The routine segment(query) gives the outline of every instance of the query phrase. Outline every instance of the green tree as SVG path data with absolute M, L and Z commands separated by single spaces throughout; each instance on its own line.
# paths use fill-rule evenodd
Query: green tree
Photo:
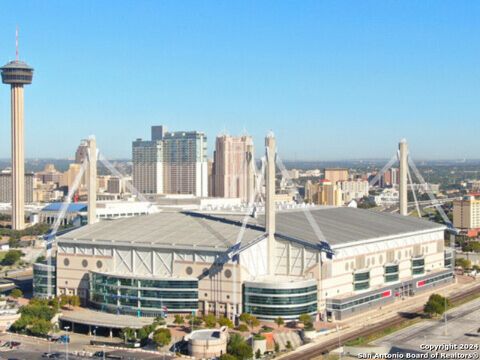
M 304 330 L 309 331 L 314 330 L 313 320 L 312 319 L 311 315 L 307 314 L 302 314 L 301 316 L 300 314 L 299 321 L 304 324 L 303 325 Z
M 41 255 L 37 257 L 36 262 L 37 263 L 42 263 L 46 261 L 46 257 L 43 255 Z
M 255 351 L 255 357 L 256 359 L 260 359 L 262 354 L 261 353 L 260 349 L 257 349 L 256 353 Z
M 221 326 L 226 326 L 230 329 L 232 329 L 234 328 L 234 324 L 232 320 L 227 317 L 223 316 L 221 316 L 218 320 L 218 324 Z
M 135 330 L 129 327 L 126 327 L 122 329 L 120 333 L 120 337 L 125 341 L 132 341 L 136 340 L 135 331 Z
M 156 317 L 154 321 L 155 327 L 157 326 L 161 326 L 166 324 L 166 322 L 164 318 L 162 317 Z
M 64 308 L 65 307 L 68 305 L 69 301 L 69 296 L 67 295 L 61 295 L 59 299 L 59 303 L 60 307 Z
M 276 352 L 276 353 L 280 351 L 280 348 L 278 343 L 276 342 L 275 341 L 274 348 L 274 352 Z
M 5 255 L 2 261 L 2 265 L 6 266 L 10 266 L 16 263 L 23 255 L 23 253 L 19 250 L 9 250 Z
M 312 322 L 311 315 L 304 313 L 306 314 L 301 314 L 299 317 L 299 321 L 304 324 L 304 327 L 307 323 L 311 323 Z
M 206 327 L 209 328 L 215 328 L 217 323 L 217 320 L 214 314 L 208 314 L 203 317 L 203 322 L 204 322 Z
M 57 297 L 53 297 L 55 298 L 50 299 L 48 305 L 52 307 L 57 313 L 60 307 L 59 298 Z
M 310 321 L 311 322 L 306 322 L 304 325 L 304 330 L 307 331 L 312 331 L 314 330 L 314 326 L 312 322 Z
M 76 307 L 80 306 L 80 297 L 76 295 L 61 295 L 60 298 L 60 305 L 62 308 L 69 307 Z
M 140 328 L 137 332 L 137 337 L 139 340 L 143 340 L 147 339 L 151 331 L 148 330 L 150 330 L 149 327 L 145 326 L 146 327 Z
M 9 246 L 10 248 L 14 248 L 19 247 L 20 243 L 20 240 L 17 238 L 11 237 L 9 240 Z
M 232 334 L 228 343 L 227 348 L 227 352 L 232 355 L 239 360 L 250 359 L 253 357 L 253 351 L 251 346 L 247 344 L 246 340 L 242 336 L 238 334 Z
M 465 244 L 462 246 L 462 250 L 466 252 L 480 252 L 480 242 L 478 241 L 469 241 L 469 242 Z
M 12 297 L 16 299 L 21 297 L 23 296 L 23 292 L 20 289 L 16 288 L 12 290 L 10 294 Z
M 153 340 L 157 346 L 162 347 L 169 344 L 171 340 L 171 333 L 169 329 L 163 328 L 161 328 L 156 330 L 153 336 Z
M 438 294 L 431 294 L 427 302 L 424 306 L 424 312 L 430 316 L 441 315 L 449 308 L 450 304 L 449 300 L 442 296 Z
M 251 329 L 252 332 L 254 330 L 252 329 L 260 324 L 260 322 L 254 315 L 247 313 L 242 313 L 239 318 L 239 319 L 249 326 Z
M 286 344 L 286 348 L 290 350 L 291 348 L 292 350 L 292 345 L 290 341 L 288 340 Z
M 50 321 L 43 319 L 35 319 L 31 324 L 31 325 L 28 330 L 32 335 L 44 337 L 48 335 L 48 334 L 52 329 L 52 324 Z
M 10 328 L 13 332 L 24 332 L 26 328 L 29 324 L 32 319 L 24 316 L 21 316 L 18 320 L 13 323 Z
M 241 332 L 245 332 L 249 331 L 249 329 L 247 325 L 242 323 L 237 326 L 236 330 Z
M 277 323 L 278 328 L 280 328 L 283 324 L 284 326 L 284 319 L 281 317 L 277 317 L 275 320 L 276 325 Z
M 471 268 L 471 261 L 467 259 L 463 258 L 457 258 L 455 261 L 455 266 L 460 267 L 465 270 Z
M 81 300 L 80 302 L 80 297 L 77 295 L 72 295 L 74 296 L 70 296 L 69 303 L 71 306 L 76 307 L 80 306 Z
M 227 353 L 228 354 L 222 354 L 219 359 L 222 360 L 236 360 L 238 359 L 234 356 Z
M 178 325 L 183 325 L 185 320 L 184 321 L 184 317 L 179 314 L 175 314 L 174 317 L 174 323 Z

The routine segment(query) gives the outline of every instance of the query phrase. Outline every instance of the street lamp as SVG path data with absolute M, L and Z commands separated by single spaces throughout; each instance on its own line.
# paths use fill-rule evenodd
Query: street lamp
M 343 349 L 341 349 L 341 337 L 338 324 L 336 324 L 336 328 L 338 337 L 339 356 L 339 359 L 341 360 L 342 358 Z
M 65 342 L 65 346 L 66 346 L 65 350 L 65 354 L 66 360 L 68 360 L 68 341 L 69 343 L 68 331 L 70 327 L 69 326 L 65 326 L 64 329 L 66 333 Z

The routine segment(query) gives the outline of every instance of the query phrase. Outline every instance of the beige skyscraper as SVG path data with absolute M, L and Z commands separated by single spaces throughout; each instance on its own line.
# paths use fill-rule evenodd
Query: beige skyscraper
M 140 139 L 135 140 L 132 144 L 133 176 L 133 185 L 141 194 L 189 194 L 200 197 L 208 197 L 208 191 L 207 139 L 204 133 L 195 131 L 166 132 L 165 126 L 160 125 L 151 127 L 151 140 L 147 141 Z
M 96 141 L 94 137 L 90 137 L 87 141 L 88 150 L 87 151 L 88 162 L 87 175 L 88 202 L 88 224 L 92 224 L 96 222 L 96 200 L 97 188 L 96 184 L 97 180 L 97 154 Z
M 273 133 L 269 133 L 265 139 L 266 154 L 265 185 L 265 228 L 267 235 L 267 273 L 270 275 L 275 275 L 275 261 L 274 263 L 276 246 L 275 236 L 276 222 L 275 206 L 276 180 L 275 173 L 276 141 Z
M 82 164 L 85 159 L 88 155 L 88 140 L 82 140 L 80 144 L 77 148 L 75 155 L 75 163 L 80 164 Z
M 213 185 L 213 195 L 217 197 L 234 198 L 241 198 L 243 202 L 248 202 L 250 197 L 253 192 L 254 183 L 253 160 L 253 139 L 249 136 L 234 137 L 227 135 L 222 135 L 217 137 L 216 142 L 212 175 Z
M 400 215 L 407 216 L 408 214 L 407 180 L 408 164 L 408 147 L 406 139 L 402 139 L 399 144 L 399 160 L 400 164 L 399 169 L 400 167 L 399 174 L 400 179 L 399 182 L 399 209 Z
M 12 157 L 12 228 L 19 231 L 25 227 L 24 220 L 24 209 L 25 195 L 24 178 L 25 178 L 24 167 L 24 85 L 31 84 L 33 76 L 33 68 L 18 59 L 18 49 L 16 60 L 10 62 L 1 68 L 2 82 L 11 86 L 11 135 Z
M 339 181 L 344 181 L 348 180 L 349 176 L 349 172 L 348 169 L 344 168 L 325 168 L 324 171 L 324 179 L 330 181 L 334 184 L 335 184 Z

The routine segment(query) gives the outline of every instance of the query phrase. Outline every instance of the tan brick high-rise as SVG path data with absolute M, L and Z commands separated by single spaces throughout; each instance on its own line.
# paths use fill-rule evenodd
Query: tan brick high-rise
M 23 85 L 31 84 L 33 75 L 33 69 L 25 63 L 17 59 L 8 63 L 0 69 L 3 83 L 11 85 L 11 131 L 12 157 L 12 228 L 19 231 L 25 227 L 24 220 L 24 211 L 25 193 L 24 180 L 25 176 L 24 171 L 24 93 Z

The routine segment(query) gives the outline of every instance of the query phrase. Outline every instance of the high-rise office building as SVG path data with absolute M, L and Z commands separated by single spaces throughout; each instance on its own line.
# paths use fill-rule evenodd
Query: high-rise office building
M 480 193 L 470 193 L 462 198 L 461 200 L 453 200 L 453 223 L 454 227 L 463 231 L 469 236 L 476 237 L 480 232 Z
M 48 183 L 54 183 L 58 186 L 61 184 L 63 175 L 60 171 L 57 170 L 53 164 L 46 164 L 43 171 L 42 171 L 35 173 L 35 177 L 40 181 L 45 184 Z
M 140 193 L 147 194 L 160 194 L 164 193 L 163 157 L 163 140 L 157 140 L 145 141 L 141 139 L 138 139 L 133 142 L 132 147 L 133 175 L 133 185 Z
M 334 183 L 329 180 L 323 179 L 316 183 L 312 183 L 309 179 L 305 186 L 305 200 L 309 203 L 320 205 L 339 206 L 343 205 L 342 196 L 342 191 L 340 187 Z
M 75 163 L 80 164 L 82 164 L 85 159 L 87 158 L 88 154 L 88 141 L 86 140 L 82 140 L 80 144 L 77 148 L 75 155 Z
M 380 186 L 383 187 L 390 187 L 399 185 L 400 178 L 399 175 L 399 168 L 389 168 L 391 169 L 387 169 L 383 175 L 380 180 Z
M 201 132 L 193 131 L 186 132 L 180 131 L 178 132 L 166 132 L 163 139 L 164 151 L 164 184 L 165 192 L 171 194 L 192 194 L 199 197 L 208 197 L 208 177 L 207 154 L 207 138 L 205 134 Z
M 345 181 L 349 179 L 349 173 L 348 169 L 344 168 L 325 168 L 324 171 L 324 180 L 328 180 L 334 184 L 335 184 L 339 181 Z
M 234 137 L 226 135 L 217 136 L 214 157 L 214 162 L 212 171 L 213 191 L 213 196 L 229 198 L 241 198 L 245 203 L 249 201 L 248 196 L 253 193 L 254 175 L 253 168 L 253 139 L 249 136 Z
M 28 65 L 24 62 L 19 60 L 18 53 L 18 38 L 17 45 L 16 59 L 1 67 L 2 83 L 11 85 L 11 137 L 12 159 L 12 185 L 11 189 L 12 207 L 12 228 L 16 230 L 22 230 L 25 226 L 24 221 L 25 215 L 24 210 L 25 196 L 24 145 L 24 85 L 31 84 L 33 77 L 33 68 Z
M 164 126 L 153 126 L 151 130 L 152 139 L 148 141 L 138 139 L 132 143 L 133 175 L 133 185 L 139 192 L 147 194 L 190 194 L 201 197 L 208 197 L 207 139 L 204 133 L 193 131 L 166 132 Z
M 11 190 L 12 186 L 12 173 L 9 171 L 2 171 L 0 174 L 0 203 L 12 203 L 12 194 Z M 33 203 L 33 193 L 34 173 L 27 173 L 24 177 L 24 186 L 25 194 L 24 199 L 25 203 Z
M 338 188 L 342 191 L 343 201 L 344 203 L 348 203 L 352 200 L 359 199 L 369 195 L 369 184 L 367 180 L 357 179 L 356 180 L 340 181 L 336 184 Z
M 165 133 L 166 128 L 162 125 L 158 125 L 156 126 L 152 126 L 151 129 L 151 139 L 152 141 L 163 140 Z

